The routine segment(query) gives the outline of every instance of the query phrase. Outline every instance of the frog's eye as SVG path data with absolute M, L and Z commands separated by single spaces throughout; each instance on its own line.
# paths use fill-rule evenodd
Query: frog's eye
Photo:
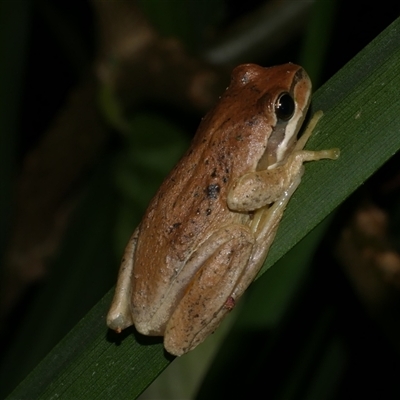
M 290 95 L 289 93 L 285 92 L 281 93 L 276 101 L 275 106 L 275 111 L 276 115 L 279 120 L 287 121 L 288 120 L 293 116 L 295 109 L 295 104 L 293 99 Z

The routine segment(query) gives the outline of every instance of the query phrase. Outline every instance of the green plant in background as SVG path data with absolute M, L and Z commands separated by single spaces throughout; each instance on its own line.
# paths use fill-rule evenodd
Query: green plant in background
M 16 385 L 25 374 L 33 370 L 14 391 L 9 398 L 136 398 L 173 360 L 163 350 L 161 340 L 137 335 L 131 328 L 118 337 L 107 331 L 104 318 L 110 303 L 112 292 L 107 293 L 85 316 L 81 303 L 92 301 L 114 283 L 119 255 L 128 235 L 163 177 L 189 143 L 181 128 L 166 118 L 147 111 L 135 114 L 129 122 L 130 132 L 123 149 L 110 151 L 94 174 L 43 291 L 35 298 L 28 316 L 22 323 L 17 337 L 11 343 L 1 371 L 2 387 L 10 380 Z M 334 163 L 322 162 L 307 165 L 303 181 L 285 213 L 275 242 L 260 275 L 264 274 L 253 286 L 237 313 L 237 321 L 230 335 L 222 338 L 224 342 L 198 396 L 203 397 L 220 397 L 221 385 L 226 382 L 222 373 L 232 374 L 241 365 L 234 365 L 236 356 L 251 342 L 256 342 L 259 356 L 244 367 L 252 373 L 242 376 L 244 386 L 253 384 L 251 374 L 264 370 L 264 363 L 270 358 L 274 341 L 274 328 L 278 327 L 300 288 L 310 279 L 309 262 L 328 225 L 320 222 L 400 148 L 399 90 L 400 78 L 399 20 L 395 22 L 314 94 L 312 111 L 322 109 L 325 114 L 307 148 L 314 149 L 340 147 L 342 156 Z M 336 381 L 332 377 L 342 374 L 346 360 L 343 347 L 337 335 L 326 341 L 327 330 L 331 329 L 334 310 L 330 304 L 310 332 L 310 337 L 292 370 L 283 379 L 285 385 L 274 393 L 277 397 L 290 398 L 301 392 L 307 397 L 324 398 L 324 394 L 332 392 Z M 316 346 L 326 346 L 318 365 L 318 373 L 306 389 L 307 372 L 315 362 Z M 188 374 L 188 363 L 198 370 L 200 362 L 189 355 L 175 361 L 179 374 Z M 78 311 L 84 317 L 35 368 L 38 361 L 64 336 L 65 328 L 74 326 Z M 174 20 L 173 7 L 181 3 L 173 2 L 167 13 L 158 13 L 158 20 Z M 268 330 L 270 335 L 260 340 L 246 336 L 248 332 Z M 191 393 L 186 389 L 180 392 L 170 392 L 169 398 L 183 397 L 182 393 Z M 181 17 L 185 22 L 179 29 L 188 33 L 187 18 Z M 19 370 L 20 374 L 13 377 L 3 372 Z M 174 390 L 179 386 L 175 377 L 170 378 Z M 286 343 L 288 348 L 295 339 L 289 336 Z M 115 255 L 112 248 L 115 242 L 119 252 Z M 207 351 L 199 349 L 197 356 L 201 357 Z M 278 261 L 277 265 L 265 274 L 266 270 Z M 94 285 L 96 294 L 88 295 Z

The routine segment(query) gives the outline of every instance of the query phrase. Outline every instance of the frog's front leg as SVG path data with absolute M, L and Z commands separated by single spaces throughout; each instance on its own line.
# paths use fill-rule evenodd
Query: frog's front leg
M 239 298 L 255 278 L 258 272 L 261 268 L 267 256 L 269 249 L 273 242 L 281 219 L 284 211 L 291 197 L 300 183 L 303 170 L 301 162 L 300 168 L 296 168 L 298 173 L 294 176 L 292 182 L 285 186 L 280 186 L 276 183 L 276 192 L 280 194 L 278 198 L 274 200 L 272 205 L 265 204 L 260 208 L 255 211 L 252 217 L 249 221 L 249 226 L 256 240 L 246 273 L 238 283 L 232 295 L 233 298 Z M 298 156 L 296 161 L 299 162 Z
M 135 251 L 139 233 L 139 228 L 137 228 L 132 235 L 125 250 L 121 264 L 114 296 L 111 306 L 107 316 L 107 323 L 108 327 L 120 333 L 124 329 L 134 324 L 131 311 L 131 295 L 133 263 Z
M 335 148 L 327 150 L 313 151 L 303 150 L 317 123 L 323 114 L 322 111 L 318 111 L 313 117 L 307 127 L 303 135 L 297 142 L 293 151 L 288 157 L 286 161 L 282 162 L 275 166 L 270 166 L 268 169 L 250 172 L 237 179 L 233 184 L 227 196 L 227 202 L 228 206 L 231 210 L 245 212 L 258 210 L 266 205 L 274 203 L 281 198 L 285 190 L 298 186 L 304 171 L 303 163 L 307 161 L 317 161 L 323 159 L 330 159 L 334 160 L 338 158 L 340 153 L 339 149 Z
M 289 190 L 293 183 L 300 180 L 304 170 L 303 163 L 306 161 L 314 161 L 324 159 L 336 159 L 339 154 L 337 149 L 329 149 L 331 150 L 312 151 L 302 150 L 296 151 L 289 156 L 285 164 L 269 169 L 246 173 L 234 182 L 227 196 L 227 204 L 230 209 L 234 211 L 246 212 L 257 210 L 280 199 L 285 190 Z
M 316 161 L 322 159 L 337 159 L 339 155 L 339 149 L 317 151 L 297 150 L 292 153 L 284 164 L 273 169 L 253 172 L 246 174 L 235 182 L 228 196 L 228 205 L 232 210 L 243 211 L 251 211 L 256 210 L 250 222 L 250 228 L 256 238 L 256 244 L 248 268 L 249 270 L 258 271 L 261 267 L 273 242 L 284 211 L 291 197 L 300 183 L 304 171 L 303 162 L 308 161 Z M 233 296 L 238 298 L 256 276 L 246 275 L 239 283 L 235 289 Z M 301 144 L 303 147 L 312 132 L 308 131 L 306 137 Z
M 178 303 L 166 326 L 164 337 L 164 345 L 167 351 L 175 355 L 181 355 L 194 348 L 216 329 L 226 313 L 232 309 L 235 303 L 235 298 L 231 296 L 238 284 L 248 272 L 248 267 L 256 239 L 248 227 L 240 224 L 234 224 L 223 228 L 212 234 L 202 245 L 192 257 L 194 263 L 198 264 L 196 258 L 202 258 L 204 252 L 216 242 L 221 243 L 202 263 L 190 281 L 183 296 Z

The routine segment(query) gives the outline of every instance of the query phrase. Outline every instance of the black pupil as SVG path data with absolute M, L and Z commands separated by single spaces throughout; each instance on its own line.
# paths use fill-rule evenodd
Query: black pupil
M 286 121 L 290 119 L 293 115 L 295 109 L 295 105 L 294 101 L 291 96 L 287 93 L 282 93 L 277 100 L 275 106 L 275 112 L 278 118 L 278 119 Z

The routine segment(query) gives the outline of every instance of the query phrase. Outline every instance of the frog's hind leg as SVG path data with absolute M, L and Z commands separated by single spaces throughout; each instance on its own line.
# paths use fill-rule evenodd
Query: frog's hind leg
M 183 296 L 180 300 L 167 324 L 164 336 L 164 346 L 169 353 L 179 356 L 194 348 L 216 329 L 226 313 L 232 309 L 235 303 L 232 293 L 247 269 L 255 241 L 253 236 L 247 227 L 240 225 L 233 225 L 221 229 L 212 235 L 207 241 L 210 247 L 223 236 L 225 240 L 212 252 L 197 271 L 191 280 Z
M 118 332 L 119 333 L 124 329 L 134 324 L 131 311 L 131 294 L 133 262 L 139 232 L 139 228 L 137 228 L 132 235 L 126 247 L 121 264 L 114 296 L 111 307 L 107 316 L 107 323 L 108 327 Z

